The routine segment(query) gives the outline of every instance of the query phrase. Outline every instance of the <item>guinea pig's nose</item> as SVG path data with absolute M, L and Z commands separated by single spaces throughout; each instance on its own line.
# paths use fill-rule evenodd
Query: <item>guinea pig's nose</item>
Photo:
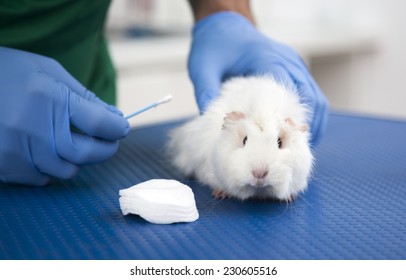
M 255 170 L 251 170 L 253 171 L 251 172 L 254 177 L 254 178 L 258 179 L 262 179 L 266 177 L 268 174 L 268 170 L 264 169 L 259 169 Z

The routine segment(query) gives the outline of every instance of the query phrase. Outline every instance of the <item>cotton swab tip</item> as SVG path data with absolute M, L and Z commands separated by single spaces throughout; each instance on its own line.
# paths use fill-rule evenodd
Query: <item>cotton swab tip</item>
M 171 95 L 169 95 L 165 97 L 145 107 L 134 112 L 133 113 L 126 116 L 124 117 L 127 119 L 132 118 L 132 117 L 137 115 L 148 110 L 153 108 L 161 104 L 166 103 L 172 100 L 173 96 Z
M 162 104 L 162 103 L 166 103 L 172 100 L 173 96 L 171 95 L 169 95 L 159 100 L 157 103 Z

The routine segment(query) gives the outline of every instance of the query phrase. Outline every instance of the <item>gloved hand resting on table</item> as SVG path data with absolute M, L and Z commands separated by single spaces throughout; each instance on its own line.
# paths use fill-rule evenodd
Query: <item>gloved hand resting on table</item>
M 194 85 L 196 98 L 200 111 L 203 112 L 209 103 L 219 95 L 221 83 L 227 78 L 235 76 L 264 75 L 272 75 L 276 80 L 292 85 L 297 89 L 302 101 L 308 105 L 312 111 L 310 124 L 312 137 L 311 141 L 314 145 L 323 133 L 327 119 L 328 103 L 325 97 L 313 79 L 304 63 L 298 54 L 292 49 L 261 34 L 248 19 L 236 13 L 226 11 L 215 13 L 204 18 L 197 22 L 193 30 L 193 39 L 188 64 L 189 74 Z
M 111 157 L 116 151 L 118 146 L 117 140 L 125 136 L 129 131 L 129 125 L 120 112 L 112 106 L 105 104 L 76 80 L 58 63 L 54 60 L 43 56 L 13 49 L 0 47 L 0 181 L 36 185 L 43 185 L 47 183 L 51 176 L 62 178 L 70 178 L 76 173 L 80 165 L 99 162 Z M 72 127 L 77 129 L 72 131 Z

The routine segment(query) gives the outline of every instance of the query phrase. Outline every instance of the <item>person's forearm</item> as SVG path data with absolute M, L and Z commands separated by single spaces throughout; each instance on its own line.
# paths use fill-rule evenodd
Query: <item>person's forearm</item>
M 232 11 L 240 14 L 244 16 L 248 19 L 254 24 L 254 18 L 251 11 L 250 6 L 250 0 L 188 0 L 192 9 L 195 22 L 209 15 L 217 12 L 226 11 Z

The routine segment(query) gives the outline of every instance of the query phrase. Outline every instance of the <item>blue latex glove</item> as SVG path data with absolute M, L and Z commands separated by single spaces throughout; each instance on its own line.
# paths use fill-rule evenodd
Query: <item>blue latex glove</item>
M 76 80 L 55 60 L 42 56 L 18 50 L 0 47 L 0 181 L 36 185 L 44 185 L 49 181 L 51 176 L 62 178 L 70 178 L 75 175 L 80 165 L 99 162 L 111 157 L 116 151 L 118 147 L 117 140 L 125 136 L 129 131 L 129 125 L 120 112 L 112 106 L 105 104 Z M 72 132 L 71 127 L 77 128 Z
M 314 145 L 323 133 L 327 121 L 328 105 L 327 100 L 313 79 L 303 61 L 294 50 L 263 35 L 244 16 L 231 12 L 220 12 L 209 16 L 197 22 L 193 30 L 193 37 L 188 66 L 190 77 L 194 85 L 196 98 L 200 111 L 203 112 L 209 103 L 219 95 L 221 83 L 229 77 L 238 76 L 261 75 L 270 75 L 280 82 L 287 83 L 297 89 L 302 101 L 308 105 L 311 109 L 310 124 L 312 137 L 311 141 Z

